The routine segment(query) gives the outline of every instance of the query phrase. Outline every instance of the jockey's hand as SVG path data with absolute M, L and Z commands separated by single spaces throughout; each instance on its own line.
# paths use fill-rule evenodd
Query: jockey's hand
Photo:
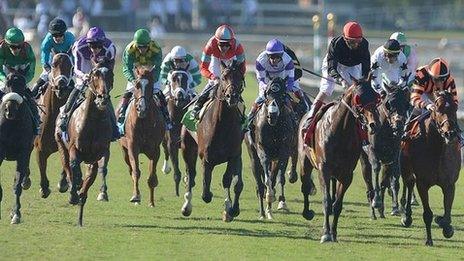
M 350 86 L 349 85 L 347 81 L 343 79 L 340 81 L 340 82 L 343 88 L 346 89 Z
M 427 110 L 431 112 L 435 111 L 436 110 L 436 106 L 435 105 L 431 103 L 430 105 L 429 103 L 426 107 Z
M 90 79 L 90 74 L 84 74 L 84 77 L 83 75 L 82 79 L 84 82 L 88 82 Z
M 219 85 L 220 81 L 219 77 L 215 77 L 213 80 L 213 85 L 216 85 L 214 86 Z
M 43 69 L 48 72 L 52 71 L 51 70 L 51 66 L 47 63 L 46 65 L 45 63 Z

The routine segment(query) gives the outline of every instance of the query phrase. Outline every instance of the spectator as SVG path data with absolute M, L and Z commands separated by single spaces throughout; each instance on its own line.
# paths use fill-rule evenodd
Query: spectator
M 156 17 L 158 18 L 158 22 L 164 24 L 166 20 L 165 14 L 165 10 L 164 1 L 162 0 L 151 0 L 149 4 L 149 12 L 151 16 L 154 19 Z
M 166 0 L 164 1 L 167 15 L 166 27 L 167 31 L 173 31 L 177 29 L 176 18 L 177 13 L 178 15 L 179 9 L 179 4 L 178 0 Z
M 90 28 L 89 23 L 85 14 L 82 8 L 77 8 L 76 12 L 73 17 L 72 22 L 73 27 L 72 30 L 77 39 L 78 38 L 82 36 L 87 33 L 87 32 Z
M 161 41 L 157 40 L 163 37 L 165 33 L 165 29 L 163 25 L 160 21 L 159 17 L 155 16 L 152 21 L 149 25 L 150 31 L 150 36 L 151 38 L 156 40 L 159 42 Z
M 241 19 L 242 23 L 242 26 L 246 27 L 253 26 L 256 24 L 256 19 L 258 8 L 258 4 L 257 0 L 245 0 L 241 3 L 243 4 L 242 9 L 242 15 Z
M 180 7 L 181 11 L 180 18 L 179 26 L 181 30 L 188 30 L 191 28 L 192 16 L 192 1 L 190 0 L 181 0 L 181 4 Z

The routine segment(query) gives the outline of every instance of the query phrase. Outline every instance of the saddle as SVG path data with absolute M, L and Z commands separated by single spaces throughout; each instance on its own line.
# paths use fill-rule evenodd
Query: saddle
M 307 119 L 307 121 L 311 121 L 309 124 L 307 129 L 303 129 L 304 139 L 304 144 L 312 148 L 314 148 L 314 141 L 315 129 L 317 125 L 317 123 L 322 117 L 327 110 L 335 104 L 335 102 L 330 102 L 330 103 L 323 105 L 312 119 Z

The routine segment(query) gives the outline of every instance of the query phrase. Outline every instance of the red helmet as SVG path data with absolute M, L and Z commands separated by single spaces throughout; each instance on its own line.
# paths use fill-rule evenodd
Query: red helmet
M 363 35 L 361 26 L 356 22 L 352 22 L 354 21 L 346 23 L 343 29 L 343 34 L 345 38 L 354 39 L 361 38 Z
M 445 77 L 449 75 L 449 67 L 446 61 L 441 58 L 434 58 L 430 63 L 428 66 L 427 70 L 430 76 L 434 78 L 440 78 Z
M 229 25 L 225 24 L 223 24 L 216 29 L 215 34 L 215 38 L 220 42 L 229 42 L 235 39 L 234 31 L 233 30 Z

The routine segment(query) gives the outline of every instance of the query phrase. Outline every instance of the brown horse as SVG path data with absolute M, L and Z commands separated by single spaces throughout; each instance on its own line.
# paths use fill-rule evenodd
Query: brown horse
M 443 193 L 444 215 L 435 217 L 435 221 L 442 229 L 444 238 L 450 238 L 454 235 L 454 230 L 451 224 L 451 210 L 455 193 L 455 184 L 458 179 L 461 165 L 460 154 L 460 145 L 458 139 L 460 132 L 457 120 L 457 106 L 453 100 L 452 94 L 447 91 L 440 91 L 433 94 L 435 99 L 434 103 L 437 109 L 431 113 L 430 117 L 424 120 L 421 124 L 421 130 L 422 134 L 419 138 L 406 141 L 406 145 L 402 148 L 400 161 L 401 161 L 402 176 L 407 187 L 407 198 L 405 210 L 405 214 L 402 219 L 403 226 L 409 227 L 412 222 L 411 200 L 414 183 L 417 183 L 417 187 L 423 206 L 423 220 L 425 224 L 427 237 L 426 242 L 426 246 L 432 246 L 431 225 L 433 217 L 433 213 L 430 207 L 428 191 L 432 186 L 437 185 L 441 188 Z
M 168 95 L 167 106 L 170 117 L 173 124 L 173 128 L 167 132 L 163 143 L 164 153 L 165 157 L 162 171 L 167 175 L 171 170 L 168 161 L 170 157 L 174 170 L 173 178 L 175 183 L 175 188 L 176 196 L 179 196 L 179 185 L 181 178 L 181 172 L 179 168 L 178 151 L 180 147 L 180 141 L 182 125 L 181 122 L 183 116 L 187 110 L 185 106 L 189 103 L 192 98 L 188 92 L 188 80 L 189 74 L 185 71 L 171 71 L 172 79 L 170 85 L 170 95 Z
M 85 94 L 85 100 L 71 115 L 68 127 L 69 141 L 64 141 L 60 132 L 55 133 L 55 138 L 61 155 L 63 168 L 66 172 L 71 183 L 71 191 L 70 204 L 80 204 L 78 224 L 82 227 L 83 217 L 83 210 L 86 202 L 88 190 L 93 183 L 96 177 L 98 169 L 98 161 L 104 157 L 109 156 L 109 149 L 112 136 L 112 125 L 110 119 L 110 100 L 109 91 L 113 82 L 113 72 L 102 64 L 98 64 L 90 73 L 90 79 L 87 85 L 87 90 Z M 88 166 L 87 174 L 83 182 L 80 166 L 80 162 L 85 162 Z M 77 190 L 81 187 L 79 195 Z
M 227 162 L 226 171 L 223 176 L 222 183 L 225 190 L 225 208 L 223 214 L 223 220 L 229 222 L 239 215 L 240 211 L 239 206 L 239 198 L 243 189 L 242 172 L 241 145 L 243 137 L 241 125 L 243 115 L 237 106 L 241 99 L 241 94 L 243 90 L 244 80 L 243 74 L 240 70 L 240 65 L 235 62 L 228 66 L 222 63 L 221 81 L 214 93 L 212 103 L 209 109 L 204 114 L 202 119 L 198 124 L 197 133 L 189 133 L 184 126 L 182 132 L 182 146 L 183 156 L 187 166 L 187 191 L 185 194 L 185 201 L 182 207 L 182 215 L 189 216 L 192 210 L 192 189 L 195 185 L 195 180 L 196 172 L 195 168 L 197 155 L 198 151 L 203 167 L 203 190 L 202 197 L 203 201 L 207 203 L 211 202 L 213 195 L 210 189 L 212 171 L 215 166 L 222 163 Z M 232 183 L 235 183 L 234 189 L 235 197 L 232 205 L 230 195 L 230 188 Z
M 133 194 L 130 201 L 136 204 L 140 204 L 141 198 L 139 187 L 140 171 L 138 154 L 143 153 L 148 157 L 149 161 L 148 169 L 149 175 L 147 181 L 150 193 L 149 207 L 154 207 L 154 189 L 158 184 L 158 180 L 156 172 L 156 167 L 160 154 L 160 145 L 165 134 L 165 125 L 164 120 L 153 97 L 153 86 L 154 82 L 152 70 L 144 67 L 136 67 L 135 71 L 137 76 L 137 79 L 133 93 L 133 98 L 128 110 L 128 114 L 125 125 L 125 134 L 120 140 L 125 161 L 129 169 L 129 173 L 132 177 L 133 185 Z
M 300 123 L 299 134 L 299 143 L 300 163 L 302 167 L 302 190 L 305 201 L 305 209 L 307 211 L 309 202 L 308 197 L 312 188 L 310 176 L 313 166 L 319 170 L 319 177 L 322 193 L 323 191 L 324 222 L 323 235 L 320 242 L 337 242 L 337 228 L 339 216 L 342 210 L 343 198 L 352 181 L 354 169 L 360 156 L 362 143 L 360 126 L 373 134 L 378 124 L 378 113 L 376 107 L 379 97 L 371 87 L 368 79 L 357 82 L 347 90 L 340 100 L 326 110 L 321 109 L 321 112 L 325 112 L 317 123 L 314 132 L 313 144 L 307 147 L 304 143 L 302 127 L 309 114 L 305 115 Z M 330 185 L 331 178 L 336 180 L 336 194 L 331 196 Z M 311 218 L 314 212 L 304 211 L 303 215 L 308 214 L 307 219 Z M 329 218 L 333 211 L 334 216 L 331 227 Z
M 43 111 L 41 111 L 40 116 L 42 124 L 41 127 L 41 132 L 35 139 L 34 144 L 36 151 L 36 157 L 41 177 L 40 187 L 41 197 L 43 198 L 47 198 L 51 192 L 46 172 L 47 166 L 47 161 L 49 156 L 58 150 L 57 144 L 55 140 L 55 125 L 56 119 L 59 113 L 60 107 L 64 105 L 69 95 L 71 90 L 69 87 L 72 77 L 73 64 L 70 56 L 66 53 L 57 53 L 53 58 L 51 65 L 51 70 L 49 76 L 48 87 L 43 95 L 39 99 L 37 103 L 43 105 Z M 58 185 L 59 191 L 63 193 L 67 191 L 68 184 L 66 178 L 66 173 L 62 171 L 61 176 L 61 180 Z

